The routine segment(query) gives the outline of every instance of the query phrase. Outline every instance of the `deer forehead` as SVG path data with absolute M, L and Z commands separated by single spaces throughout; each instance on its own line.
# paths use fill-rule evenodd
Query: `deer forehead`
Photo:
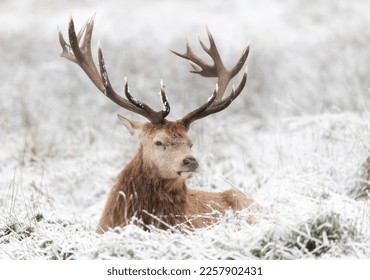
M 166 124 L 159 126 L 155 126 L 148 124 L 143 130 L 144 137 L 149 141 L 153 142 L 159 141 L 164 144 L 173 145 L 178 144 L 182 144 L 191 145 L 192 141 L 191 137 L 187 134 L 187 130 L 182 125 L 177 123 L 178 122 L 173 122 L 167 121 Z

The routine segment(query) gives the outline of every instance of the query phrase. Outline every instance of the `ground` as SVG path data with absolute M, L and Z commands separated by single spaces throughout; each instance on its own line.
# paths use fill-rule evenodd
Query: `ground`
M 370 258 L 370 218 L 369 213 L 370 169 L 369 60 L 370 20 L 366 14 L 370 7 L 369 1 L 258 1 L 186 1 L 111 1 L 105 4 L 95 0 L 54 2 L 36 0 L 32 1 L 1 1 L 0 6 L 0 51 L 2 60 L 0 94 L 0 259 L 241 259 Z M 236 187 L 251 195 L 269 210 L 269 217 L 251 226 L 229 213 L 214 227 L 186 234 L 153 229 L 149 233 L 132 224 L 119 231 L 97 236 L 95 229 L 109 191 L 118 173 L 134 154 L 138 144 L 118 122 L 117 113 L 135 116 L 119 108 L 98 92 L 77 66 L 60 57 L 57 26 L 66 34 L 69 16 L 73 15 L 77 29 L 96 12 L 96 19 L 93 40 L 94 54 L 98 40 L 102 46 L 112 84 L 118 90 L 122 87 L 123 77 L 127 75 L 131 91 L 140 99 L 159 108 L 159 82 L 163 77 L 171 107 L 170 119 L 178 119 L 206 100 L 212 92 L 216 81 L 189 74 L 189 65 L 169 52 L 169 48 L 183 51 L 186 37 L 199 53 L 197 35 L 205 40 L 205 24 L 209 26 L 227 65 L 234 64 L 249 39 L 252 46 L 248 61 L 248 84 L 239 98 L 225 111 L 194 123 L 190 132 L 194 142 L 194 152 L 201 164 L 202 170 L 188 185 L 194 188 L 215 191 Z

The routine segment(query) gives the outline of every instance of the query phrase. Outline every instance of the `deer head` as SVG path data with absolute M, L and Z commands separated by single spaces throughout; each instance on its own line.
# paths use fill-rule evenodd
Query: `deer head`
M 103 94 L 122 108 L 145 117 L 150 122 L 143 122 L 132 120 L 120 115 L 119 119 L 133 136 L 140 140 L 143 157 L 143 162 L 156 169 L 157 175 L 164 179 L 178 179 L 185 180 L 198 170 L 199 164 L 191 152 L 192 140 L 187 133 L 192 122 L 223 110 L 230 105 L 242 91 L 246 83 L 247 73 L 245 72 L 237 88 L 232 87 L 231 92 L 227 97 L 222 98 L 231 79 L 239 73 L 248 56 L 249 48 L 248 43 L 237 63 L 231 70 L 225 68 L 211 33 L 207 30 L 210 46 L 208 47 L 199 39 L 201 45 L 204 50 L 213 60 L 213 65 L 208 64 L 194 54 L 188 42 L 186 46 L 186 52 L 182 54 L 171 50 L 175 54 L 191 62 L 192 72 L 205 77 L 214 77 L 218 78 L 216 87 L 212 94 L 204 104 L 187 114 L 178 121 L 170 121 L 165 118 L 171 112 L 162 81 L 160 85 L 160 95 L 163 106 L 162 111 L 156 111 L 143 102 L 139 101 L 131 95 L 126 77 L 124 81 L 123 91 L 126 99 L 115 92 L 109 80 L 101 47 L 98 47 L 98 68 L 94 62 L 91 51 L 91 42 L 94 20 L 94 15 L 86 23 L 76 35 L 73 19 L 70 19 L 68 32 L 69 38 L 69 45 L 64 39 L 60 30 L 59 39 L 62 49 L 61 56 L 79 65 L 94 84 Z
M 121 115 L 118 115 L 120 120 L 126 127 L 132 136 L 140 140 L 141 146 L 143 163 L 150 169 L 151 173 L 155 173 L 161 178 L 169 180 L 173 180 L 180 179 L 184 180 L 190 177 L 193 173 L 197 171 L 199 165 L 192 153 L 192 140 L 188 134 L 186 129 L 181 122 L 175 122 L 167 121 L 161 125 L 154 125 L 151 123 L 131 120 Z

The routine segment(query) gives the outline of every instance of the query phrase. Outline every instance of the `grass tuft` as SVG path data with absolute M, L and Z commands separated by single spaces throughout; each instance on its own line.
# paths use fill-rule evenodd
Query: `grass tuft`
M 304 222 L 284 233 L 278 232 L 268 232 L 251 251 L 254 256 L 261 259 L 289 259 L 294 255 L 300 255 L 303 257 L 313 257 L 317 258 L 323 255 L 339 244 L 345 243 L 350 239 L 354 240 L 358 235 L 355 224 L 345 220 L 337 213 L 330 212 L 308 220 Z
M 31 235 L 34 231 L 34 228 L 31 226 L 23 224 L 23 223 L 22 223 L 17 222 L 6 225 L 0 230 L 0 244 L 3 243 L 8 243 L 14 238 L 20 241 L 27 238 L 31 236 Z

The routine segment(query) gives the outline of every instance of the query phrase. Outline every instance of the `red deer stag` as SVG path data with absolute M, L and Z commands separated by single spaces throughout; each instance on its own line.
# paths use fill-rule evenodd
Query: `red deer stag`
M 140 141 L 140 145 L 136 154 L 121 172 L 111 190 L 98 226 L 97 232 L 102 233 L 111 228 L 125 226 L 133 216 L 140 218 L 145 225 L 153 225 L 161 229 L 176 228 L 203 228 L 218 221 L 216 213 L 224 213 L 229 209 L 236 211 L 248 208 L 255 212 L 262 212 L 262 207 L 251 198 L 240 191 L 233 189 L 218 193 L 189 189 L 184 182 L 197 172 L 199 165 L 192 152 L 192 141 L 188 133 L 189 128 L 192 122 L 225 109 L 242 91 L 247 81 L 247 73 L 245 72 L 236 90 L 233 86 L 229 96 L 223 98 L 224 93 L 230 81 L 242 68 L 247 58 L 249 51 L 248 43 L 237 63 L 231 70 L 226 69 L 222 61 L 211 33 L 207 30 L 210 45 L 209 49 L 200 39 L 200 44 L 204 50 L 212 59 L 214 64 L 210 65 L 194 54 L 188 43 L 184 54 L 172 51 L 177 55 L 191 62 L 193 68 L 191 72 L 206 77 L 218 77 L 217 86 L 210 98 L 201 106 L 177 121 L 166 120 L 167 115 L 171 112 L 162 81 L 160 87 L 160 95 L 163 105 L 163 110 L 155 111 L 146 104 L 136 99 L 130 93 L 126 78 L 123 89 L 126 98 L 119 95 L 113 89 L 109 80 L 101 47 L 98 48 L 98 62 L 99 72 L 94 62 L 91 51 L 91 42 L 94 20 L 93 15 L 76 35 L 73 19 L 70 19 L 68 32 L 69 38 L 69 45 L 59 30 L 59 38 L 62 49 L 61 56 L 79 65 L 94 84 L 103 94 L 117 104 L 125 109 L 145 117 L 150 122 L 141 122 L 118 115 L 119 119 L 132 135 Z M 249 222 L 254 218 L 248 218 Z

